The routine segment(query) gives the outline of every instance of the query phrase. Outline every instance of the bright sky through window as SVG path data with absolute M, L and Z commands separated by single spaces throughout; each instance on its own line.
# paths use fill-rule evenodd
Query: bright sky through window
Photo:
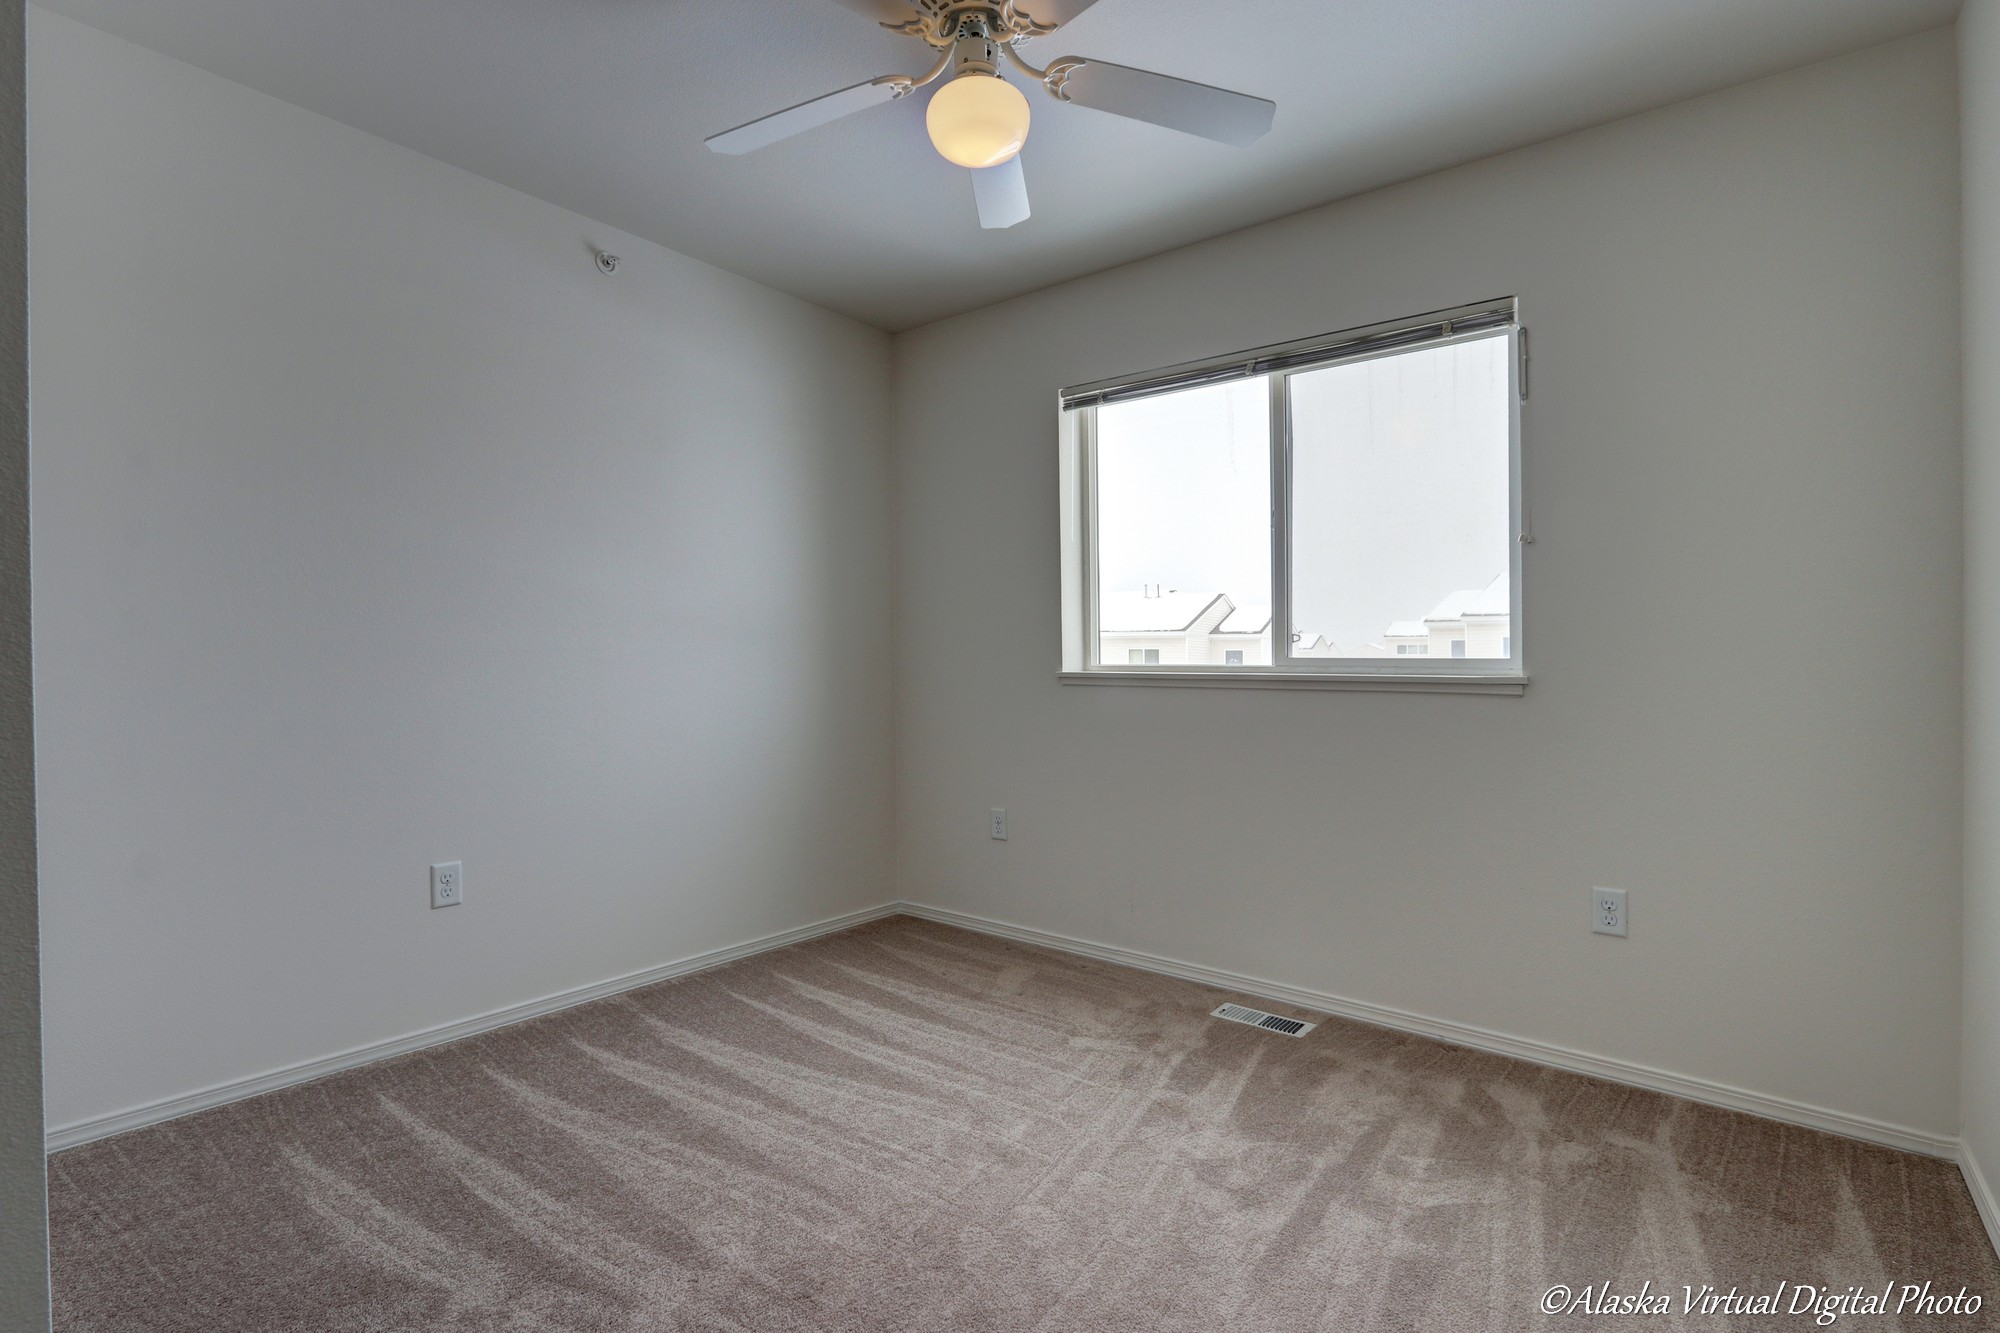
M 1420 620 L 1461 591 L 1484 590 L 1509 570 L 1509 346 L 1503 338 L 1488 338 L 1329 367 L 1292 377 L 1292 534 L 1294 629 L 1323 634 L 1347 650 L 1381 642 L 1392 623 Z
M 1156 585 L 1192 591 L 1226 592 L 1239 602 L 1270 603 L 1270 407 L 1268 382 L 1258 378 L 1099 408 L 1097 422 L 1099 586 L 1106 594 Z

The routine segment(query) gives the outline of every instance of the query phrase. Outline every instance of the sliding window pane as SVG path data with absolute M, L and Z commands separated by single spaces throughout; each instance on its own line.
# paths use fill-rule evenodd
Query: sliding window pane
M 1099 662 L 1107 666 L 1266 666 L 1271 662 L 1270 483 L 1270 384 L 1260 378 L 1099 407 L 1096 411 L 1096 460 Z
M 1406 666 L 1414 659 L 1509 659 L 1513 638 L 1510 586 L 1510 338 L 1497 336 L 1354 362 L 1294 375 L 1290 385 L 1292 425 L 1292 652 L 1299 658 L 1394 658 Z

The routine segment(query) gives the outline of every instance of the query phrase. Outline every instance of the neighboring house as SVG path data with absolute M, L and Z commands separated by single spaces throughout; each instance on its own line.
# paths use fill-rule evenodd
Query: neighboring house
M 1233 607 L 1231 612 L 1210 636 L 1208 660 L 1214 665 L 1268 666 L 1271 661 L 1271 608 L 1268 604 L 1247 603 Z
M 1511 656 L 1511 592 L 1509 574 L 1503 573 L 1482 589 L 1453 591 L 1420 621 L 1398 621 L 1387 627 L 1382 644 L 1388 655 L 1469 658 L 1506 658 Z
M 1105 666 L 1145 665 L 1266 666 L 1271 663 L 1272 608 L 1266 603 L 1236 603 L 1226 592 L 1187 591 L 1146 584 L 1142 589 L 1104 594 L 1099 604 L 1100 660 Z M 1511 593 L 1509 577 L 1505 572 L 1482 588 L 1454 591 L 1421 619 L 1393 622 L 1378 643 L 1368 643 L 1344 653 L 1336 643 L 1317 633 L 1301 632 L 1292 645 L 1293 658 L 1412 656 L 1500 659 L 1511 657 Z
M 1211 658 L 1211 637 L 1237 607 L 1224 593 L 1171 590 L 1159 585 L 1146 585 L 1142 590 L 1105 593 L 1098 604 L 1101 662 L 1105 665 L 1223 665 L 1225 660 L 1219 652 Z
M 1263 666 L 1271 664 L 1272 609 L 1267 603 L 1237 603 L 1225 593 L 1184 591 L 1149 584 L 1141 590 L 1106 593 L 1099 603 L 1100 660 L 1105 666 L 1152 665 Z M 1294 657 L 1331 657 L 1339 655 L 1333 644 L 1321 635 L 1303 633 L 1293 646 Z

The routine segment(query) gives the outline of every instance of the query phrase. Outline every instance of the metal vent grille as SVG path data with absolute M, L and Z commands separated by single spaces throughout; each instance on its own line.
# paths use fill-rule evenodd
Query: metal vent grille
M 1284 1017 L 1232 1003 L 1225 1003 L 1212 1012 L 1212 1016 L 1217 1017 L 1294 1037 L 1302 1037 L 1315 1028 L 1317 1024 Z

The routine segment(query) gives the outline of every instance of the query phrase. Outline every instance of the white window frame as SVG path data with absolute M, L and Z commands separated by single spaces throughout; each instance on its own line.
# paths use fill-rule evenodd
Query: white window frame
M 1065 390 L 1060 401 L 1060 516 L 1062 539 L 1062 658 L 1059 679 L 1066 684 L 1389 690 L 1520 695 L 1527 685 L 1524 556 L 1532 542 L 1524 480 L 1524 420 L 1528 386 L 1527 333 L 1513 297 L 1250 351 Z M 1290 479 L 1291 449 L 1290 379 L 1295 375 L 1343 364 L 1490 338 L 1507 339 L 1510 388 L 1508 399 L 1510 548 L 1510 656 L 1501 660 L 1408 655 L 1358 659 L 1296 658 L 1291 651 Z M 1146 666 L 1101 662 L 1096 601 L 1099 583 L 1095 528 L 1097 395 L 1118 394 L 1113 401 L 1207 383 L 1268 375 L 1271 392 L 1272 663 L 1267 666 L 1174 665 Z M 1469 332 L 1454 327 L 1463 322 L 1475 325 Z

